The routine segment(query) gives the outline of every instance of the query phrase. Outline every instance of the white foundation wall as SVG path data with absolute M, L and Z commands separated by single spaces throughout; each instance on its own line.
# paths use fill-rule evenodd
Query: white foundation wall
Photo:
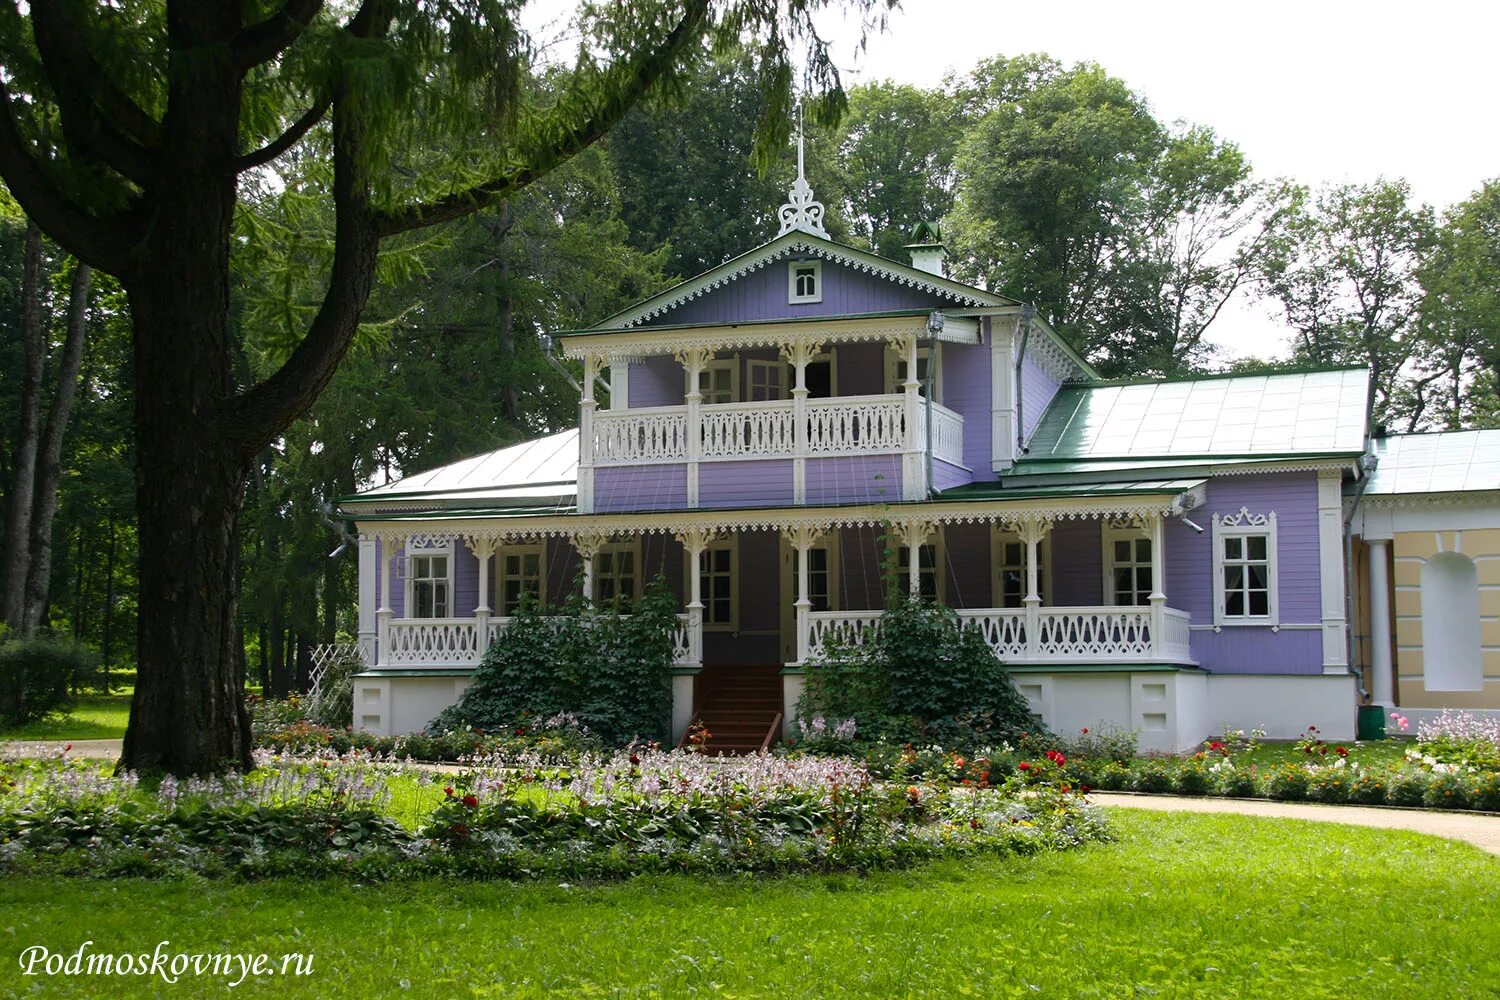
M 1351 741 L 1355 738 L 1358 701 L 1353 675 L 1210 675 L 1208 721 L 1211 734 L 1216 735 L 1225 727 L 1249 730 L 1259 727 L 1265 729 L 1267 738 L 1279 740 L 1297 739 L 1311 725 L 1316 725 L 1325 740 Z
M 435 716 L 458 700 L 472 682 L 469 676 L 409 677 L 356 677 L 353 684 L 353 723 L 354 729 L 382 736 L 404 735 L 424 730 Z

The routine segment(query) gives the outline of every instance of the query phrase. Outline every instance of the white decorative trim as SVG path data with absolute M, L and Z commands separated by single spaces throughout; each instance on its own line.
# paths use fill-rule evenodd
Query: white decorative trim
M 1378 509 L 1420 507 L 1469 507 L 1500 506 L 1500 491 L 1479 491 L 1471 492 L 1375 495 L 1366 494 L 1361 502 L 1364 507 Z
M 1275 630 L 1280 629 L 1279 610 L 1279 551 L 1276 512 L 1253 513 L 1243 506 L 1238 512 L 1227 515 L 1213 514 L 1214 630 L 1227 626 L 1254 626 L 1269 627 Z M 1224 540 L 1235 537 L 1242 538 L 1266 535 L 1267 555 L 1267 616 L 1228 616 L 1226 609 L 1226 595 L 1224 579 Z
M 1034 360 L 1042 370 L 1054 378 L 1059 384 L 1069 381 L 1078 373 L 1086 374 L 1071 356 L 1048 333 L 1033 330 L 1041 336 L 1033 336 L 1027 345 L 1026 358 Z
M 1319 568 L 1321 599 L 1321 619 L 1323 623 L 1323 664 L 1325 673 L 1339 673 L 1348 669 L 1348 655 L 1343 550 L 1344 530 L 1341 470 L 1322 470 L 1317 475 L 1319 547 Z
M 437 618 L 448 618 L 456 616 L 455 558 L 456 554 L 456 539 L 439 536 L 415 535 L 406 541 L 399 565 L 404 591 L 403 618 L 415 619 L 414 606 L 413 579 L 411 569 L 413 559 L 426 556 L 441 556 L 446 558 L 446 571 L 445 575 L 447 614 L 433 616 Z
M 801 111 L 800 106 L 797 133 L 797 175 L 789 191 L 789 202 L 780 206 L 778 210 L 780 225 L 778 236 L 794 231 L 801 231 L 826 239 L 828 235 L 823 224 L 825 210 L 822 204 L 814 200 L 812 189 L 806 179 L 804 169 L 804 136 L 801 121 Z

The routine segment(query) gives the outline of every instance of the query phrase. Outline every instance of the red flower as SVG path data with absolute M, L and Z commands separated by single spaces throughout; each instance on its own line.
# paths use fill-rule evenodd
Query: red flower
M 978 830 L 980 827 L 980 821 L 977 819 L 971 819 L 970 823 L 971 829 Z
M 1318 751 L 1320 755 L 1326 755 L 1328 751 L 1327 745 L 1319 745 Z
M 1018 769 L 1021 771 L 1029 771 L 1032 765 L 1028 761 L 1023 761 L 1018 764 Z
M 1055 750 L 1050 750 L 1046 752 L 1047 759 L 1059 767 L 1066 765 L 1066 757 L 1061 753 Z
M 472 809 L 477 807 L 478 803 L 477 797 L 472 794 L 468 794 L 463 797 L 461 801 L 464 806 Z
M 1087 727 L 1085 727 L 1081 729 L 1081 733 L 1084 734 L 1088 734 L 1089 730 Z
M 907 790 L 907 797 L 912 805 L 916 805 L 919 801 L 920 793 L 919 789 L 915 786 L 909 786 Z
M 1346 748 L 1342 746 L 1338 746 L 1336 749 L 1336 753 L 1341 757 L 1348 757 L 1349 752 Z
M 64 753 L 70 751 L 73 749 L 73 743 L 68 743 L 65 747 Z
M 640 761 L 640 758 L 638 754 L 634 752 L 632 752 L 629 757 L 629 762 L 633 765 L 639 765 Z
M 1086 785 L 1080 785 L 1079 790 L 1080 794 L 1088 794 L 1091 790 L 1090 786 Z
M 445 796 L 450 797 L 454 796 L 454 790 L 451 786 L 449 787 L 445 787 L 444 790 Z
M 514 735 L 519 736 L 524 736 L 527 730 L 523 727 L 515 729 Z
M 966 761 L 964 757 L 960 756 L 955 756 L 954 761 L 954 765 L 959 768 L 962 768 L 966 766 Z

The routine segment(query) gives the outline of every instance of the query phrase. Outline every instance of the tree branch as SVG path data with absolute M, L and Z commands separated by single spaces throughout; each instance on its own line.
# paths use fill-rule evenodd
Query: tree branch
M 241 73 L 269 61 L 291 45 L 323 7 L 323 0 L 286 0 L 281 8 L 264 20 L 241 29 L 230 42 L 235 64 Z
M 0 77 L 0 176 L 25 212 L 49 236 L 75 256 L 123 280 L 133 272 L 133 261 L 128 231 L 120 220 L 100 219 L 88 213 L 61 193 L 28 147 L 16 124 L 9 90 Z
M 629 74 L 624 85 L 613 91 L 607 89 L 590 116 L 566 131 L 549 147 L 538 152 L 525 168 L 428 203 L 408 206 L 399 210 L 377 213 L 376 224 L 381 238 L 459 218 L 494 203 L 522 189 L 598 140 L 668 71 L 688 47 L 698 40 L 708 12 L 710 0 L 692 0 L 683 16 L 659 47 L 631 62 L 628 68 L 611 67 L 610 74 Z
M 242 156 L 234 161 L 232 168 L 235 174 L 269 163 L 279 157 L 304 137 L 326 114 L 331 106 L 331 98 L 323 98 L 293 123 L 276 139 L 257 150 Z

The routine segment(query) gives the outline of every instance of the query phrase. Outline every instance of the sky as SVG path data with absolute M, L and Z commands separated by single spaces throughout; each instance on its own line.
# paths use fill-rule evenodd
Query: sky
M 1159 120 L 1205 124 L 1242 147 L 1260 177 L 1286 176 L 1308 185 L 1405 177 L 1417 199 L 1441 208 L 1467 197 L 1487 178 L 1500 177 L 1500 2 L 1425 0 L 1421 3 L 1259 0 L 1252 5 L 1166 0 L 1048 0 L 1031 4 L 976 0 L 908 0 L 858 59 L 852 52 L 858 29 L 843 16 L 824 16 L 819 25 L 835 42 L 834 57 L 854 82 L 887 78 L 922 86 L 936 86 L 947 71 L 965 72 L 985 57 L 1043 51 L 1067 63 L 1095 61 L 1147 98 Z M 1243 297 L 1209 328 L 1207 339 L 1221 347 L 1225 356 L 1278 357 L 1287 354 L 1287 332 L 1270 305 Z

